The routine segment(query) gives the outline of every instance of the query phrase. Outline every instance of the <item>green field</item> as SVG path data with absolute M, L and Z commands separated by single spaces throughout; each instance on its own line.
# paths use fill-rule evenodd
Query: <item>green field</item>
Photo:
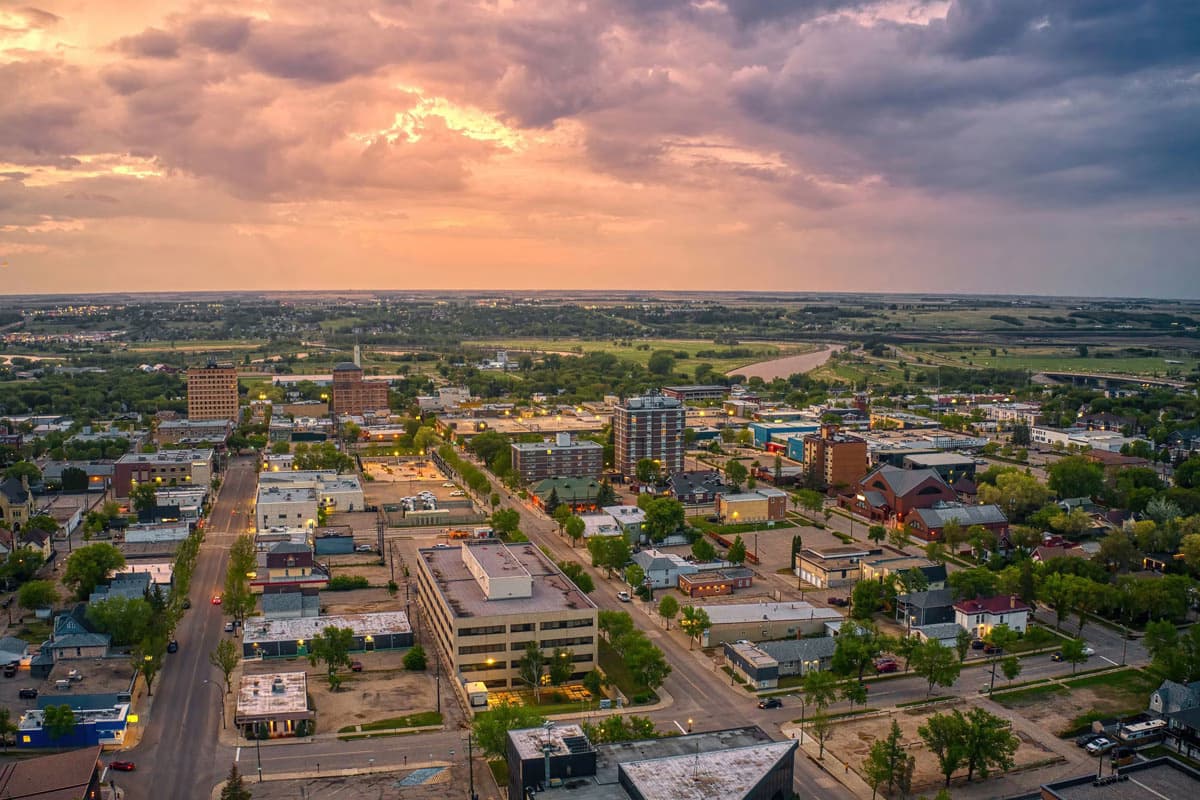
M 673 372 L 693 375 L 695 366 L 700 363 L 710 364 L 715 372 L 722 373 L 750 364 L 779 357 L 803 354 L 815 350 L 815 346 L 798 343 L 774 342 L 748 342 L 732 346 L 737 349 L 754 351 L 753 357 L 698 357 L 698 353 L 706 351 L 729 351 L 731 346 L 715 344 L 707 340 L 667 339 L 614 341 L 602 340 L 517 338 L 498 340 L 475 340 L 463 343 L 477 347 L 572 355 L 580 355 L 591 352 L 611 353 L 621 359 L 635 362 L 645 366 L 654 351 L 665 350 L 687 353 L 689 358 L 676 360 Z
M 1081 357 L 1075 347 L 996 348 L 994 357 L 992 348 L 985 347 L 953 349 L 924 346 L 904 348 L 909 364 L 919 356 L 928 363 L 967 368 L 990 368 L 1024 370 L 1034 372 L 1046 370 L 1076 372 L 1091 372 L 1151 376 L 1188 375 L 1200 365 L 1200 360 L 1193 354 L 1178 351 L 1162 352 L 1157 357 L 1124 355 L 1122 348 L 1088 347 L 1088 357 Z

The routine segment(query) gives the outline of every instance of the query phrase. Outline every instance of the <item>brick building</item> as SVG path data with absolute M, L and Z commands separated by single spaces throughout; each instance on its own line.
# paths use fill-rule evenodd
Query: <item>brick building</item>
M 388 383 L 381 380 L 364 380 L 362 368 L 352 362 L 343 362 L 334 366 L 332 374 L 332 409 L 335 414 L 360 416 L 366 413 L 388 409 Z
M 236 369 L 232 364 L 209 363 L 207 366 L 190 368 L 187 373 L 188 397 L 188 418 L 193 421 L 206 420 L 237 420 L 239 408 L 238 381 Z
M 683 470 L 684 450 L 683 435 L 686 414 L 683 403 L 677 399 L 660 396 L 632 397 L 614 409 L 613 420 L 616 470 L 627 478 L 635 475 L 637 462 L 647 458 L 659 462 L 662 473 L 672 474 Z

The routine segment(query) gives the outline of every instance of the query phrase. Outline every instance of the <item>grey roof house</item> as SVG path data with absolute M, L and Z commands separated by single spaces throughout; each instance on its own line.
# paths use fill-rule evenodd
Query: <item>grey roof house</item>
M 1200 707 L 1200 681 L 1184 684 L 1169 680 L 1165 680 L 1150 696 L 1148 710 L 1152 713 L 1163 716 L 1184 710 Z
M 949 589 L 937 589 L 905 594 L 897 596 L 895 611 L 896 620 L 910 627 L 921 627 L 954 621 L 953 591 Z

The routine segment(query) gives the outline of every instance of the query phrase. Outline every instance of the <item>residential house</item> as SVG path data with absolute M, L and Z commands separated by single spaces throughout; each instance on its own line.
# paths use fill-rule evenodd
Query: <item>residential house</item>
M 632 554 L 633 561 L 641 567 L 651 587 L 655 589 L 664 588 L 676 588 L 679 584 L 680 575 L 688 575 L 697 571 L 697 566 L 677 555 L 648 548 Z
M 1087 553 L 1081 548 L 1073 543 L 1060 545 L 1041 545 L 1035 548 L 1032 554 L 1031 559 L 1036 562 L 1041 563 L 1045 563 L 1051 559 L 1056 558 L 1087 558 Z
M 957 500 L 955 491 L 938 472 L 930 469 L 904 469 L 885 464 L 877 467 L 861 479 L 853 493 L 839 496 L 838 504 L 874 521 L 894 519 L 899 522 L 905 522 L 913 510 L 920 508 L 930 508 L 939 503 L 951 503 Z
M 958 601 L 954 605 L 956 623 L 977 638 L 984 638 L 996 626 L 1004 624 L 1014 631 L 1023 633 L 1027 628 L 1030 609 L 1017 595 L 1002 595 L 986 598 L 966 599 Z
M 96 632 L 86 620 L 84 604 L 78 604 L 72 610 L 62 612 L 55 617 L 51 637 L 42 647 L 43 653 L 48 653 L 53 662 L 78 659 L 103 658 L 107 656 L 111 640 L 111 635 Z
M 1164 680 L 1160 686 L 1150 695 L 1148 709 L 1151 713 L 1161 716 L 1180 711 L 1190 709 L 1200 708 L 1200 681 L 1184 684 L 1169 680 Z
M 1190 428 L 1175 431 L 1168 435 L 1166 442 L 1166 446 L 1173 461 L 1185 460 L 1195 453 L 1200 452 L 1200 428 Z
M 944 623 L 938 623 L 912 628 L 910 633 L 922 642 L 931 641 L 938 641 L 943 647 L 954 648 L 957 644 L 958 636 L 963 629 L 954 621 Z
M 707 471 L 690 471 L 678 472 L 671 475 L 668 481 L 668 491 L 677 500 L 686 505 L 708 505 L 714 503 L 718 495 L 725 493 L 729 490 L 723 481 L 721 474 L 715 470 Z
M 937 624 L 950 623 L 955 620 L 953 590 L 941 588 L 898 595 L 896 600 L 895 615 L 896 620 L 907 627 L 914 628 Z
M 100 777 L 102 766 L 99 758 L 101 749 L 98 745 L 32 758 L 11 761 L 0 767 L 0 796 L 9 800 L 97 800 L 101 795 Z
M 914 509 L 907 519 L 906 524 L 912 534 L 926 541 L 943 541 L 945 526 L 955 521 L 963 530 L 976 526 L 982 527 L 994 533 L 999 540 L 1007 536 L 1009 527 L 1007 518 L 999 507 L 993 504 L 983 505 L 968 505 L 956 502 L 937 503 L 931 507 Z
M 601 510 L 613 519 L 632 542 L 642 541 L 646 517 L 645 512 L 638 506 L 620 505 L 618 506 L 605 506 Z
M 269 589 L 273 591 L 281 589 L 320 590 L 328 585 L 329 575 L 324 566 L 315 561 L 313 551 L 308 545 L 289 542 L 279 542 L 271 547 L 264 553 L 258 553 L 258 567 L 250 581 L 251 592 L 262 593 Z

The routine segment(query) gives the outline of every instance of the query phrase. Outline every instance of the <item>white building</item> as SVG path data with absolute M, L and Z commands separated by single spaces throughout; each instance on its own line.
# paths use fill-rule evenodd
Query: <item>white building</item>
M 256 511 L 256 524 L 259 529 L 268 529 L 274 527 L 316 527 L 318 519 L 318 495 L 316 489 L 308 487 L 296 487 L 273 485 L 265 485 L 260 482 L 257 496 Z
M 585 539 L 595 536 L 615 536 L 623 534 L 623 529 L 613 517 L 606 513 L 581 514 L 581 518 L 584 522 L 585 526 L 583 535 Z
M 969 632 L 976 638 L 985 638 L 995 626 L 1003 624 L 1015 631 L 1024 632 L 1028 625 L 1029 608 L 1017 595 L 1001 595 L 992 597 L 958 601 L 954 606 L 955 620 L 959 627 Z
M 603 507 L 601 510 L 612 517 L 625 533 L 630 536 L 631 541 L 637 542 L 643 534 L 646 516 L 644 511 L 636 506 L 620 505 Z
M 1127 437 L 1116 431 L 1090 430 L 1083 428 L 1054 428 L 1046 426 L 1036 426 L 1031 429 L 1031 439 L 1035 444 L 1049 446 L 1059 446 L 1068 448 L 1091 449 L 1119 453 L 1124 446 L 1140 441 L 1147 441 L 1138 437 Z
M 1040 405 L 1031 403 L 995 403 L 979 405 L 979 409 L 984 412 L 986 419 L 993 421 L 1004 426 L 1023 424 L 1031 427 L 1041 424 L 1043 417 Z
M 277 472 L 273 471 L 260 473 L 259 480 L 260 493 L 263 488 L 298 489 L 310 488 L 317 494 L 319 505 L 328 511 L 362 511 L 365 505 L 362 487 L 358 476 L 339 474 L 332 470 L 298 470 L 286 471 L 281 469 Z

